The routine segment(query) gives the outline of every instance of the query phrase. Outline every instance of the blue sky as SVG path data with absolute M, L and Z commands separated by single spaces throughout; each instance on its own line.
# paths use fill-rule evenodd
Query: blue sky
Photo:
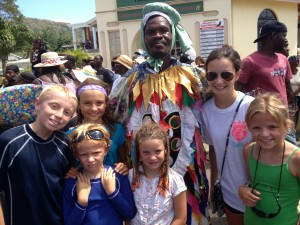
M 85 22 L 95 17 L 95 0 L 50 0 L 46 1 L 32 0 L 17 0 L 16 3 L 19 7 L 19 9 L 24 16 L 33 18 L 46 19 L 56 21 L 72 23 L 78 23 Z

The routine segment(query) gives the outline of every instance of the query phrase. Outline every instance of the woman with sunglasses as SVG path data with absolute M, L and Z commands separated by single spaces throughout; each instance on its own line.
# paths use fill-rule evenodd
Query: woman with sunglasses
M 219 179 L 222 191 L 224 203 L 224 207 L 218 209 L 219 206 L 213 205 L 213 213 L 218 212 L 218 216 L 222 216 L 225 212 L 228 224 L 231 225 L 243 225 L 243 221 L 244 205 L 238 195 L 238 190 L 239 186 L 247 181 L 247 174 L 242 152 L 243 145 L 249 143 L 252 139 L 250 132 L 247 129 L 244 118 L 248 107 L 253 98 L 235 90 L 235 82 L 238 78 L 240 71 L 241 60 L 239 55 L 235 50 L 228 46 L 224 46 L 214 50 L 209 54 L 205 65 L 206 73 L 206 79 L 208 83 L 208 87 L 213 94 L 213 97 L 203 104 L 202 123 L 205 136 L 205 141 L 209 146 L 209 152 L 211 172 L 210 187 L 211 187 L 210 194 L 212 201 L 214 183 Z
M 249 107 L 246 116 L 246 123 L 253 137 L 254 142 L 246 145 L 243 150 L 245 159 L 251 180 L 251 186 L 244 185 L 239 188 L 239 194 L 246 206 L 244 221 L 246 225 L 294 225 L 299 224 L 297 207 L 300 197 L 300 185 L 299 181 L 300 173 L 300 152 L 298 147 L 285 140 L 285 136 L 289 128 L 293 128 L 294 124 L 289 118 L 288 110 L 285 104 L 280 99 L 278 95 L 266 93 L 256 97 Z
M 116 225 L 122 225 L 124 220 L 130 220 L 136 215 L 136 209 L 129 181 L 127 177 L 114 172 L 112 168 L 104 164 L 104 157 L 108 154 L 111 143 L 109 134 L 103 125 L 92 123 L 87 123 L 79 126 L 69 136 L 69 142 L 72 153 L 80 162 L 82 168 L 77 177 L 77 179 L 71 178 L 65 180 L 63 196 L 63 207 L 64 221 L 66 225 L 83 225 L 87 224 L 92 225 L 105 225 L 109 224 Z

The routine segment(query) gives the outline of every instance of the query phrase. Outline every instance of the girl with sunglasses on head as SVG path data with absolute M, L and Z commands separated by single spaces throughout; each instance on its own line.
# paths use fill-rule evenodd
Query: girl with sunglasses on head
M 249 173 L 251 180 L 251 185 L 244 185 L 239 188 L 239 194 L 246 206 L 244 221 L 246 225 L 283 225 L 292 225 L 299 224 L 297 208 L 300 197 L 300 185 L 299 181 L 300 173 L 300 152 L 298 147 L 285 140 L 285 136 L 289 128 L 293 128 L 294 124 L 289 118 L 287 107 L 276 94 L 265 93 L 256 97 L 249 107 L 246 116 L 246 122 L 254 141 L 244 146 L 244 157 Z
M 124 220 L 129 220 L 135 216 L 136 212 L 134 201 L 129 182 L 127 177 L 113 172 L 112 168 L 104 164 L 104 158 L 108 153 L 111 142 L 109 134 L 103 125 L 97 124 L 88 123 L 78 126 L 69 136 L 69 144 L 73 154 L 80 162 L 82 168 L 76 179 L 70 178 L 65 180 L 63 195 L 63 208 L 64 220 L 66 225 L 82 225 L 86 224 L 93 225 L 105 225 L 109 224 L 118 225 L 122 225 Z
M 235 82 L 238 78 L 240 71 L 241 60 L 239 55 L 235 50 L 228 46 L 224 46 L 214 50 L 209 54 L 205 65 L 206 73 L 206 78 L 209 90 L 213 93 L 213 97 L 203 104 L 202 123 L 205 136 L 205 141 L 209 146 L 209 152 L 211 172 L 210 187 L 210 197 L 212 201 L 213 195 L 213 189 L 215 182 L 219 179 L 222 191 L 224 203 L 224 209 L 213 205 L 213 213 L 218 212 L 218 216 L 225 214 L 229 225 L 243 225 L 243 220 L 244 206 L 238 195 L 238 190 L 239 186 L 247 181 L 246 167 L 243 158 L 242 149 L 243 145 L 249 143 L 252 139 L 250 132 L 247 129 L 244 118 L 248 107 L 253 98 L 235 90 Z
M 129 179 L 132 184 L 132 188 L 137 209 L 137 214 L 131 221 L 131 225 L 140 224 L 158 224 L 162 225 L 179 224 L 186 224 L 187 214 L 187 206 L 186 187 L 182 176 L 169 167 L 169 156 L 170 152 L 169 139 L 166 133 L 160 125 L 149 121 L 136 132 L 134 144 L 135 148 L 134 168 L 129 171 Z

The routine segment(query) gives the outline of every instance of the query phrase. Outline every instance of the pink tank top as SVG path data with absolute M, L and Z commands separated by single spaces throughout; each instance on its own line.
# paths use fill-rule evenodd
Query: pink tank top
M 57 83 L 55 83 L 44 81 L 39 78 L 36 78 L 41 82 L 42 86 L 43 87 L 51 85 L 61 85 L 65 86 L 73 92 L 76 93 L 77 88 L 73 81 L 70 82 L 65 84 Z

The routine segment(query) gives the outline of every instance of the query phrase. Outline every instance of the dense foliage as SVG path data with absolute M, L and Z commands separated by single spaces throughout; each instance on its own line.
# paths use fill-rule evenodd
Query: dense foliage
M 47 48 L 50 51 L 54 51 L 58 52 L 62 51 L 62 47 L 63 45 L 67 45 L 72 43 L 72 35 L 71 28 L 67 26 L 69 25 L 67 23 L 57 22 L 52 21 L 48 20 L 39 19 L 31 18 L 25 18 L 24 21 L 27 26 L 32 32 L 33 33 L 35 38 L 39 37 L 40 38 L 46 42 Z
M 6 21 L 18 21 L 22 20 L 23 16 L 19 10 L 18 6 L 15 4 L 16 0 L 0 0 L 0 18 L 1 18 Z
M 22 23 L 21 22 L 17 23 L 0 18 L 0 59 L 2 62 L 2 70 L 5 71 L 5 65 L 9 54 L 23 50 L 25 46 L 32 42 L 32 38 L 31 33 L 28 29 L 27 26 Z

